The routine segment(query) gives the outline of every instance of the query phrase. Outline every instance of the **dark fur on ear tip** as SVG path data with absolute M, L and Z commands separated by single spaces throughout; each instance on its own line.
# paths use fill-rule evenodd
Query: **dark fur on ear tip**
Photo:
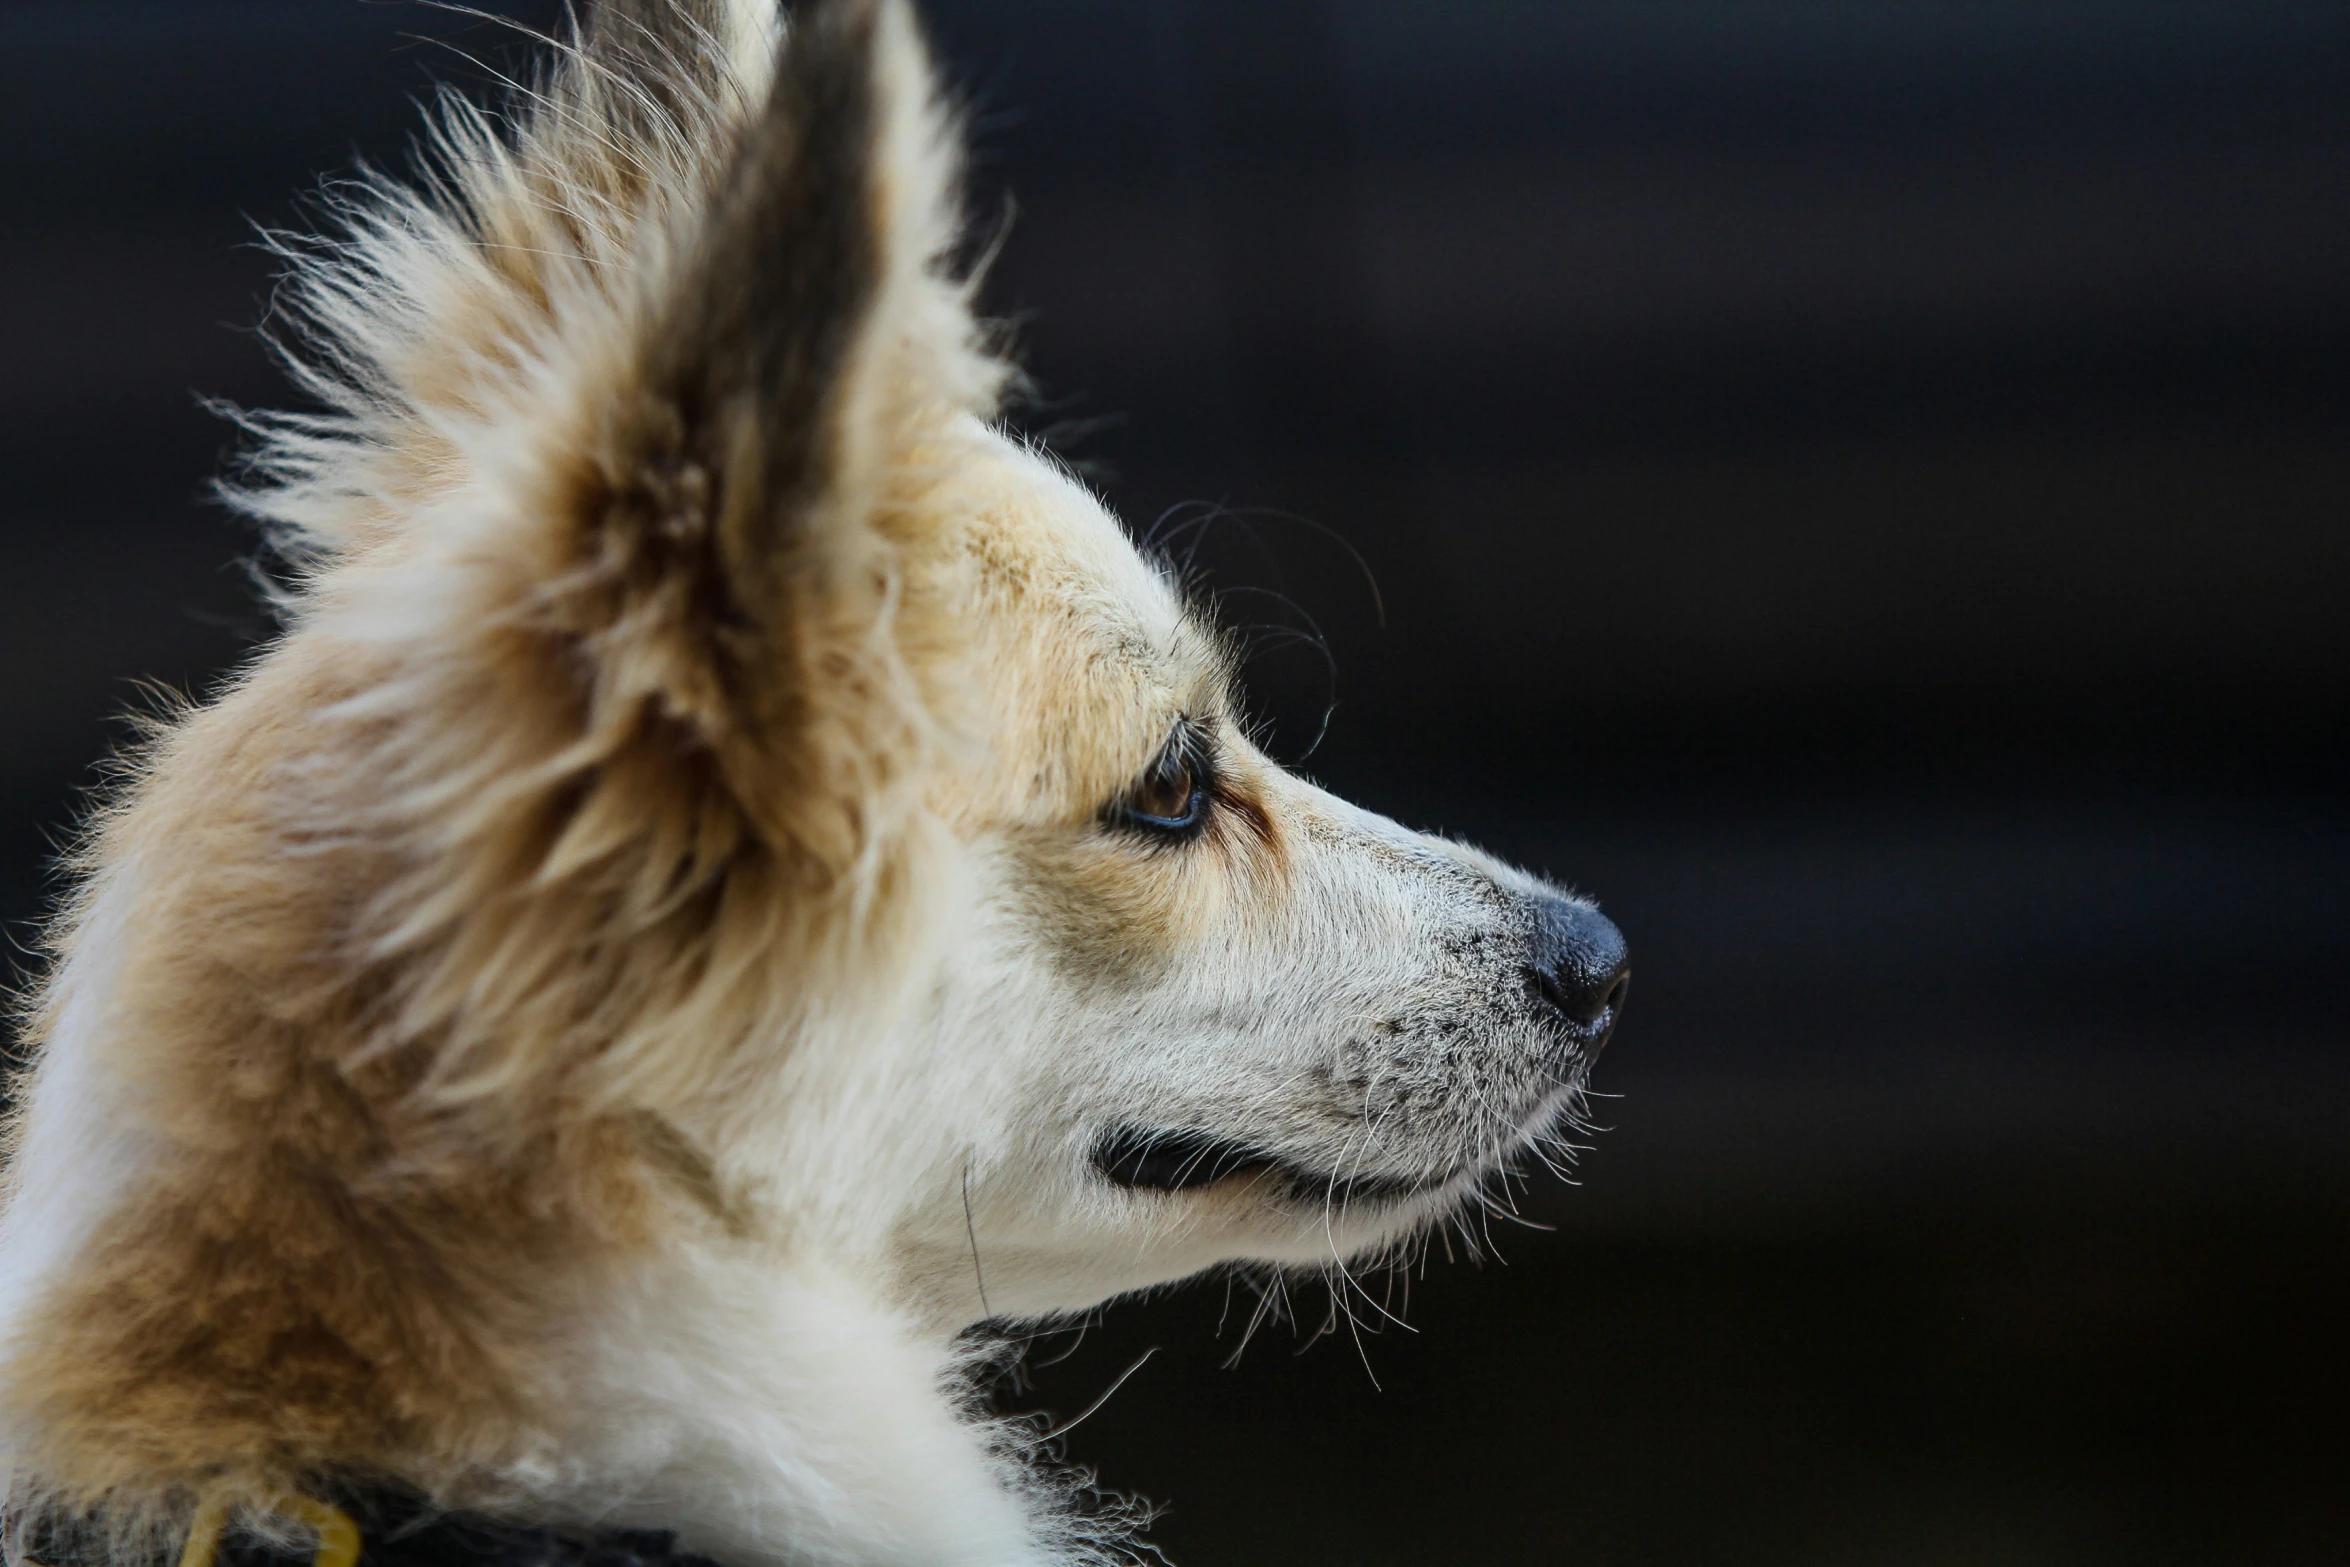
M 794 8 L 767 102 L 745 131 L 733 168 L 719 192 L 692 281 L 656 351 L 669 359 L 665 379 L 708 471 L 725 475 L 724 529 L 738 565 L 771 549 L 777 532 L 835 485 L 840 393 L 887 267 L 877 167 L 886 106 L 878 76 L 880 5 L 873 0 L 822 0 Z

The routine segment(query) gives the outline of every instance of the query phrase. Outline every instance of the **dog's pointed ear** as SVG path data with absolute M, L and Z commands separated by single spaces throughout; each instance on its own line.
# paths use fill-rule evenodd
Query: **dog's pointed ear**
M 313 251 L 294 246 L 291 308 L 313 328 L 295 373 L 330 411 L 254 421 L 263 441 L 239 501 L 293 548 L 290 607 L 301 630 L 339 649 L 352 689 L 324 710 L 370 758 L 324 818 L 342 835 L 368 823 L 403 870 L 371 908 L 372 951 L 400 960 L 398 1029 L 435 1047 L 450 1082 L 559 1069 L 582 1036 L 637 1041 L 611 1068 L 681 1073 L 752 1033 L 778 1038 L 824 942 L 853 939 L 916 903 L 900 896 L 941 747 L 970 726 L 956 710 L 954 571 L 941 479 L 979 442 L 1002 379 L 956 271 L 958 149 L 907 0 L 807 0 L 786 16 L 769 0 L 595 0 L 577 33 L 503 122 L 451 100 L 432 134 L 437 170 L 421 192 L 379 181 L 343 207 L 351 232 Z
M 984 347 L 950 257 L 958 238 L 957 147 L 936 100 L 926 53 L 904 0 L 810 0 L 791 13 L 762 98 L 742 118 L 728 159 L 660 266 L 649 267 L 625 364 L 594 414 L 585 467 L 560 508 L 574 533 L 566 615 L 595 668 L 595 728 L 608 745 L 638 740 L 705 753 L 761 835 L 833 869 L 860 858 L 925 740 L 925 681 L 901 639 L 907 541 L 885 526 L 938 448 L 991 408 L 1003 371 Z M 679 6 L 622 0 L 591 17 L 587 51 L 617 78 L 608 90 L 659 126 L 675 119 L 658 99 L 665 61 L 724 27 L 744 35 L 742 12 L 714 0 Z
M 956 231 L 950 143 L 933 106 L 929 67 L 901 0 L 811 0 L 796 12 L 764 106 L 749 122 L 688 263 L 656 316 L 646 348 L 644 388 L 678 418 L 682 449 L 668 455 L 697 464 L 723 483 L 714 504 L 727 570 L 746 580 L 790 556 L 796 542 L 866 511 L 896 439 L 914 435 L 922 417 L 985 394 L 984 379 L 956 373 L 973 335 L 960 292 L 941 273 Z

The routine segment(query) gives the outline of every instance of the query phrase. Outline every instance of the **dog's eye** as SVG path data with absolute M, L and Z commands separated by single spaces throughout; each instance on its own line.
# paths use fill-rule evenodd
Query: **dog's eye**
M 1205 821 L 1212 794 L 1208 765 L 1188 736 L 1179 737 L 1153 766 L 1112 808 L 1113 820 L 1161 834 L 1189 834 Z
M 1176 825 L 1188 823 L 1197 813 L 1201 792 L 1195 772 L 1187 760 L 1179 760 L 1148 778 L 1129 803 L 1133 813 L 1154 823 Z

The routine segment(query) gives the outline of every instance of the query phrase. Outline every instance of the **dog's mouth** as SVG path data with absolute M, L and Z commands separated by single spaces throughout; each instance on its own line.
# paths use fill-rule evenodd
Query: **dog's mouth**
M 1392 1203 L 1438 1191 L 1467 1173 L 1459 1168 L 1422 1176 L 1322 1171 L 1277 1153 L 1198 1129 L 1152 1128 L 1128 1125 L 1111 1129 L 1094 1145 L 1093 1166 L 1113 1184 L 1133 1190 L 1172 1192 L 1202 1188 L 1228 1181 L 1252 1179 L 1271 1185 L 1289 1200 L 1316 1203 Z

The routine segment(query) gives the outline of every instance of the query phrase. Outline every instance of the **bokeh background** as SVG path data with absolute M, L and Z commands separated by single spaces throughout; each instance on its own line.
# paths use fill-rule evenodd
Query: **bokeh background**
M 1330 1334 L 1318 1285 L 1228 1368 L 1254 1297 L 1196 1286 L 1039 1344 L 1007 1403 L 1077 1413 L 1150 1346 L 1162 1351 L 1066 1441 L 1114 1483 L 1171 1502 L 1156 1538 L 1186 1563 L 2302 1564 L 2350 1556 L 2350 7 L 2240 0 L 934 0 L 927 13 L 975 128 L 980 215 L 1006 228 L 988 299 L 1019 323 L 1038 390 L 1020 417 L 1079 461 L 1139 532 L 1156 524 L 1260 640 L 1253 687 L 1279 751 L 1366 804 L 1467 835 L 1595 893 L 1632 937 L 1637 996 L 1598 1076 L 1608 1123 L 1570 1185 L 1537 1181 L 1481 1266 L 1437 1259 L 1410 1283 L 1409 1331 L 1360 1299 Z M 299 221 L 292 196 L 361 156 L 397 164 L 423 91 L 527 61 L 508 30 L 425 6 L 350 0 L 8 0 L 0 23 L 0 910 L 20 941 L 47 894 L 47 857 L 144 679 L 200 690 L 267 633 L 240 565 L 254 542 L 202 492 L 231 436 L 195 398 L 282 399 L 254 335 L 271 283 L 248 224 Z M 543 27 L 552 4 L 489 0 L 491 10 Z

